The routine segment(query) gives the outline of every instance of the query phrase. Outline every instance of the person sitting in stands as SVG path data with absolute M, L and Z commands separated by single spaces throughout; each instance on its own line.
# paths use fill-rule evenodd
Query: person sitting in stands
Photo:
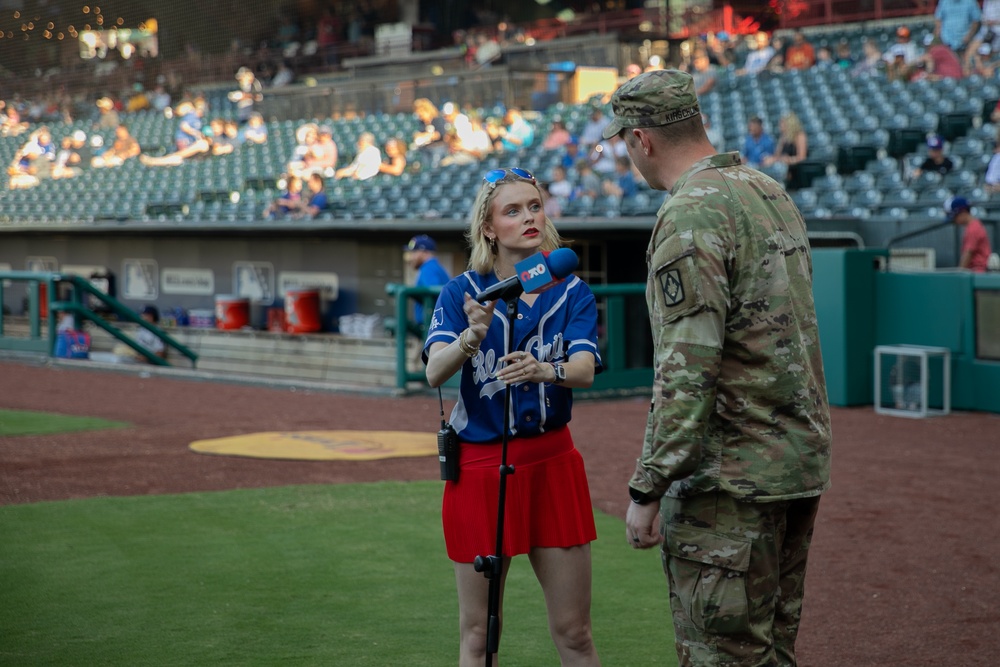
M 9 187 L 13 189 L 36 186 L 41 180 L 51 176 L 52 166 L 56 157 L 56 150 L 49 131 L 47 127 L 43 126 L 31 133 L 28 141 L 15 153 L 12 163 L 8 170 L 10 176 Z
M 250 118 L 247 125 L 243 130 L 243 141 L 254 144 L 263 144 L 267 142 L 268 136 L 268 130 L 262 115 L 258 113 L 254 113 Z
M 465 165 L 477 163 L 492 151 L 492 145 L 489 135 L 478 118 L 461 115 L 456 120 L 453 132 L 449 132 L 448 137 L 450 152 L 448 156 L 442 159 L 441 166 L 447 166 L 454 164 Z
M 92 167 L 114 167 L 121 166 L 126 160 L 140 155 L 141 149 L 139 143 L 130 133 L 126 125 L 120 124 L 115 130 L 115 139 L 111 146 L 92 159 Z
M 369 132 L 364 132 L 359 137 L 356 144 L 357 152 L 353 161 L 348 165 L 335 172 L 335 179 L 350 178 L 357 180 L 368 180 L 379 173 L 382 162 L 381 152 L 376 145 L 374 135 Z
M 795 180 L 798 164 L 807 158 L 808 150 L 808 139 L 800 121 L 795 113 L 787 113 L 779 120 L 779 138 L 774 154 L 763 159 L 762 166 L 769 167 L 776 164 L 785 165 L 785 182 L 789 183 Z
M 393 176 L 399 176 L 404 172 L 407 162 L 405 153 L 407 148 L 399 138 L 389 138 L 385 145 L 385 158 L 380 165 L 380 172 L 386 174 Z
M 534 127 L 525 120 L 520 110 L 516 108 L 507 109 L 504 119 L 504 125 L 500 131 L 500 144 L 498 148 L 506 152 L 515 152 L 521 149 L 530 148 L 534 142 Z
M 299 177 L 292 175 L 288 175 L 285 180 L 285 189 L 263 212 L 264 217 L 268 219 L 272 219 L 284 217 L 299 208 L 299 203 L 302 198 L 302 182 Z
M 307 183 L 308 187 L 308 198 L 302 197 L 293 205 L 292 217 L 312 219 L 328 208 L 328 200 L 324 188 L 324 182 L 323 177 L 318 173 L 314 172 L 309 175 Z
M 422 125 L 422 129 L 415 130 L 410 147 L 422 153 L 426 153 L 429 158 L 431 168 L 436 168 L 449 151 L 446 141 L 447 124 L 435 105 L 425 98 L 419 98 L 414 103 L 414 114 Z
M 564 121 L 559 117 L 555 117 L 552 121 L 550 132 L 543 141 L 542 147 L 546 150 L 556 150 L 564 147 L 573 141 L 572 136 L 566 127 Z
M 332 175 L 336 168 L 339 157 L 339 149 L 333 138 L 333 130 L 325 125 L 318 128 L 315 143 L 311 145 L 303 159 L 303 165 L 300 175 L 305 176 L 312 173 L 319 173 L 325 175 Z
M 215 118 L 210 121 L 209 128 L 209 135 L 211 143 L 211 155 L 224 155 L 232 153 L 236 147 L 236 143 L 226 134 L 226 124 L 224 120 L 220 118 Z
M 912 177 L 914 179 L 918 178 L 923 172 L 934 172 L 943 176 L 949 173 L 953 169 L 954 165 L 951 159 L 944 155 L 944 140 L 939 136 L 933 135 L 927 139 L 927 146 L 928 148 L 927 157 L 921 164 L 921 165 L 913 170 Z

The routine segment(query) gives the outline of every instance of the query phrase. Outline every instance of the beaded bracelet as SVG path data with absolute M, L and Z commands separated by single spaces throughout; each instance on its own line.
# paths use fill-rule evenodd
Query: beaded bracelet
M 468 343 L 466 339 L 466 334 L 471 330 L 467 329 L 462 332 L 458 338 L 458 344 L 459 348 L 466 356 L 471 357 L 477 354 L 479 350 L 479 345 L 473 346 Z

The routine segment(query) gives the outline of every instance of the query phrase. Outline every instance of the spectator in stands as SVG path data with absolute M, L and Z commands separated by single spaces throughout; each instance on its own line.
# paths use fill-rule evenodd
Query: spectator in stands
M 333 138 L 332 128 L 328 125 L 322 125 L 316 132 L 316 140 L 304 158 L 305 166 L 305 172 L 329 175 L 335 171 L 339 157 L 339 149 Z
M 602 132 L 609 122 L 605 117 L 600 107 L 595 106 L 592 111 L 590 118 L 581 132 L 578 141 L 581 150 L 586 152 L 600 143 L 603 139 Z
M 92 167 L 119 167 L 127 160 L 140 155 L 141 148 L 138 142 L 130 133 L 127 125 L 121 124 L 115 129 L 115 139 L 111 146 L 92 159 L 91 163 Z
M 522 149 L 530 148 L 534 142 L 534 127 L 524 118 L 520 109 L 511 108 L 506 111 L 504 118 L 504 125 L 500 131 L 500 143 L 496 148 L 505 152 L 515 152 Z
M 887 53 L 892 58 L 886 62 L 885 70 L 887 79 L 891 81 L 898 81 L 907 82 L 911 80 L 921 60 L 914 64 L 907 64 L 905 50 L 898 44 L 892 46 Z
M 765 159 L 774 155 L 776 147 L 774 139 L 764 131 L 763 120 L 757 116 L 752 116 L 748 121 L 748 133 L 744 140 L 742 151 L 742 156 L 746 163 L 755 168 L 759 168 L 764 163 Z
M 384 149 L 384 158 L 380 165 L 380 172 L 392 176 L 400 176 L 405 170 L 407 164 L 405 143 L 399 139 L 394 137 L 387 140 Z
M 334 176 L 336 179 L 349 178 L 357 180 L 368 180 L 379 173 L 382 160 L 381 152 L 376 144 L 374 135 L 369 132 L 364 132 L 359 137 L 356 144 L 356 155 L 351 163 L 335 172 Z
M 966 73 L 972 75 L 977 75 L 985 79 L 993 78 L 998 66 L 998 63 L 993 53 L 992 47 L 987 43 L 982 43 L 973 49 L 972 45 L 968 50 L 970 54 L 966 67 Z
M 97 100 L 96 105 L 99 111 L 99 116 L 96 125 L 100 129 L 112 130 L 119 125 L 120 120 L 119 115 L 111 98 L 107 97 L 103 97 Z
M 596 146 L 590 157 L 593 168 L 596 173 L 603 178 L 614 173 L 616 169 L 616 163 L 619 158 L 628 156 L 627 149 L 623 140 L 617 136 L 613 136 L 611 139 L 605 140 Z
M 622 200 L 633 197 L 638 191 L 638 186 L 632 171 L 632 164 L 630 158 L 626 156 L 617 159 L 615 165 L 615 173 L 613 178 L 605 179 L 602 183 L 602 190 L 603 194 L 616 197 Z
M 426 98 L 419 98 L 414 103 L 414 114 L 423 126 L 414 131 L 410 147 L 429 157 L 429 165 L 432 169 L 438 166 L 442 158 L 448 154 L 448 148 L 445 139 L 447 129 L 446 122 L 435 105 Z
M 538 182 L 539 190 L 541 194 L 543 202 L 543 210 L 545 215 L 550 219 L 554 219 L 561 218 L 562 214 L 562 206 L 560 198 L 556 197 L 551 193 L 550 184 L 542 182 Z
M 982 7 L 980 29 L 970 43 L 965 54 L 966 75 L 974 72 L 970 61 L 978 54 L 983 46 L 989 46 L 991 52 L 996 52 L 1000 47 L 1000 0 L 984 0 Z M 993 76 L 991 72 L 988 76 Z
M 547 184 L 547 189 L 550 195 L 563 201 L 567 201 L 572 197 L 573 191 L 573 186 L 568 179 L 566 169 L 560 165 L 556 165 L 551 169 L 549 182 Z
M 842 39 L 837 46 L 834 61 L 835 67 L 845 70 L 851 70 L 855 64 L 855 59 L 852 54 L 850 44 L 846 39 Z
M 619 78 L 619 85 L 637 76 L 642 73 L 642 67 L 637 63 L 630 63 L 626 66 L 624 76 Z
M 993 156 L 988 164 L 984 180 L 984 186 L 987 192 L 991 195 L 1000 193 L 1000 141 L 996 141 L 995 147 Z M 994 110 L 994 114 L 998 113 Z M 1000 107 L 1000 102 L 997 106 Z
M 940 80 L 946 78 L 960 79 L 963 75 L 962 66 L 956 53 L 937 38 L 932 38 L 928 47 L 918 63 L 923 69 L 923 77 L 932 80 Z M 917 76 L 921 75 L 918 71 Z
M 254 113 L 250 118 L 247 125 L 242 131 L 244 141 L 254 144 L 263 144 L 267 142 L 268 136 L 268 130 L 261 113 Z
M 811 68 L 816 64 L 816 58 L 814 47 L 806 39 L 803 31 L 800 29 L 794 32 L 792 43 L 787 47 L 784 57 L 784 68 L 790 70 L 799 70 Z
M 976 0 L 939 0 L 934 14 L 935 20 L 934 36 L 938 38 L 946 45 L 957 53 L 963 53 L 978 31 L 981 14 L 980 7 Z
M 264 217 L 268 219 L 282 218 L 299 208 L 299 203 L 302 198 L 302 183 L 301 179 L 293 175 L 288 175 L 285 180 L 284 191 L 273 201 L 266 207 L 263 213 Z
M 74 152 L 72 148 L 72 136 L 66 136 L 62 140 L 51 169 L 51 175 L 52 179 L 68 178 L 76 176 L 80 174 L 80 169 L 73 164 L 79 162 L 79 157 Z
M 441 166 L 473 164 L 478 162 L 491 152 L 492 144 L 490 137 L 478 117 L 471 117 L 461 114 L 455 117 L 455 126 L 448 131 L 449 153 L 441 162 Z
M 270 82 L 270 88 L 281 88 L 289 85 L 295 81 L 295 74 L 291 67 L 286 60 L 282 60 L 279 64 L 277 72 L 275 73 Z
M 851 75 L 857 77 L 866 77 L 873 76 L 886 68 L 886 62 L 874 41 L 866 39 L 863 43 L 863 56 L 850 70 Z
M 915 66 L 920 60 L 922 54 L 916 43 L 912 41 L 910 29 L 906 26 L 899 26 L 896 31 L 896 41 L 886 51 L 883 58 L 886 63 L 893 63 L 902 54 L 904 62 L 907 66 Z
M 226 128 L 225 121 L 221 118 L 215 118 L 210 121 L 208 137 L 210 137 L 211 143 L 211 151 L 212 155 L 224 155 L 232 153 L 236 149 L 236 144 L 226 133 Z
M 17 174 L 31 176 L 40 179 L 48 178 L 51 173 L 51 167 L 55 160 L 57 152 L 48 127 L 42 126 L 29 135 L 29 139 L 15 154 L 9 172 L 12 176 Z M 29 179 L 24 179 L 26 185 Z
M 943 176 L 950 172 L 954 166 L 952 160 L 944 155 L 944 141 L 940 136 L 932 135 L 927 140 L 928 153 L 926 159 L 922 162 L 920 166 L 914 169 L 912 175 L 913 179 L 919 178 L 924 172 L 932 172 L 937 173 Z
M 175 110 L 175 114 L 180 120 L 175 135 L 175 144 L 178 152 L 184 151 L 197 142 L 203 142 L 205 138 L 202 131 L 203 123 L 200 108 L 190 101 L 185 100 L 180 103 Z
M 770 41 L 766 32 L 761 31 L 756 33 L 752 51 L 748 55 L 742 69 L 737 70 L 737 75 L 757 75 L 765 69 L 776 54 L 775 49 L 770 45 Z
M 237 105 L 236 115 L 238 122 L 242 125 L 248 123 L 255 110 L 255 105 L 263 99 L 262 86 L 251 68 L 243 66 L 238 70 L 235 77 L 239 88 L 229 94 L 228 99 Z
M 775 165 L 784 165 L 786 184 L 795 181 L 798 164 L 807 158 L 808 152 L 808 139 L 801 123 L 796 114 L 790 112 L 781 117 L 779 124 L 779 137 L 774 154 L 764 159 L 761 166 L 768 167 Z
M 694 56 L 693 63 L 693 69 L 691 73 L 695 83 L 696 91 L 699 98 L 711 91 L 716 86 L 717 76 L 717 71 L 715 66 L 711 63 L 707 52 L 703 47 L 699 47 Z
M 313 172 L 308 176 L 307 183 L 308 191 L 305 196 L 300 197 L 291 207 L 291 216 L 295 218 L 301 218 L 312 219 L 328 208 L 328 199 L 324 188 L 325 184 L 322 176 L 318 172 Z
M 944 207 L 949 220 L 961 227 L 966 228 L 963 234 L 959 264 L 959 268 L 977 272 L 985 272 L 992 251 L 987 233 L 981 221 L 972 216 L 969 202 L 963 197 L 951 197 L 946 201 Z
M 575 139 L 571 139 L 571 141 L 564 146 L 560 162 L 563 167 L 569 170 L 575 167 L 580 158 L 579 149 L 579 144 Z
M 833 55 L 828 47 L 823 46 L 816 50 L 816 62 L 815 67 L 819 69 L 828 70 L 832 70 L 839 67 L 833 59 Z
M 561 117 L 555 116 L 551 123 L 551 127 L 549 132 L 543 141 L 542 146 L 543 150 L 557 150 L 562 148 L 571 142 L 573 138 Z
M 162 83 L 158 83 L 155 87 L 153 92 L 150 97 L 150 102 L 152 109 L 158 112 L 162 112 L 171 105 L 171 98 L 169 94 Z
M 602 190 L 600 177 L 594 172 L 591 163 L 586 159 L 580 159 L 576 166 L 576 175 L 575 186 L 570 200 L 575 200 L 586 197 L 593 200 L 600 194 Z
M 88 142 L 86 133 L 81 130 L 75 130 L 71 136 L 71 146 L 79 160 L 77 166 L 82 169 L 86 169 L 92 166 L 92 161 L 95 155 L 94 150 Z
M 28 124 L 21 121 L 20 113 L 13 103 L 9 104 L 0 100 L 0 108 L 4 112 L 0 118 L 0 135 L 5 136 L 16 136 L 20 134 L 28 128 Z

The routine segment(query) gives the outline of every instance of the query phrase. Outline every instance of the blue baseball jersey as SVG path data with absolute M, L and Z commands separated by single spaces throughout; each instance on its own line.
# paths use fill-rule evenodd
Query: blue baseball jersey
M 440 263 L 436 257 L 431 257 L 421 265 L 418 271 L 415 284 L 416 287 L 432 287 L 444 285 L 450 280 L 450 276 Z M 414 307 L 414 318 L 417 323 L 423 324 L 424 320 L 424 312 L 423 305 L 418 301 Z
M 586 351 L 595 356 L 595 373 L 603 370 L 597 343 L 597 312 L 595 298 L 588 285 L 572 274 L 561 283 L 539 294 L 532 306 L 519 300 L 517 319 L 514 323 L 515 350 L 527 352 L 543 362 L 565 361 L 575 352 Z M 500 366 L 499 359 L 506 354 L 510 327 L 505 302 L 499 302 L 491 325 L 476 355 L 467 360 L 461 370 L 460 396 L 449 419 L 463 441 L 477 443 L 496 442 L 502 438 L 505 383 L 495 376 Z M 566 425 L 571 419 L 572 390 L 556 384 L 523 382 L 512 385 L 509 437 L 536 435 Z M 482 275 L 469 270 L 447 283 L 437 301 L 424 348 L 424 361 L 431 345 L 437 342 L 452 343 L 469 324 L 463 309 L 464 294 L 474 295 L 498 282 L 494 274 Z

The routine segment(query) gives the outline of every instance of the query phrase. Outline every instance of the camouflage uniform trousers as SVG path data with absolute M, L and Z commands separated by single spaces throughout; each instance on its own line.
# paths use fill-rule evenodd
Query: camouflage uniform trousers
M 661 554 L 670 589 L 670 599 L 680 667 L 795 667 L 794 646 L 801 618 L 806 562 L 820 497 L 765 503 L 742 502 L 725 493 L 711 493 L 683 499 L 663 497 L 660 512 L 664 541 Z

